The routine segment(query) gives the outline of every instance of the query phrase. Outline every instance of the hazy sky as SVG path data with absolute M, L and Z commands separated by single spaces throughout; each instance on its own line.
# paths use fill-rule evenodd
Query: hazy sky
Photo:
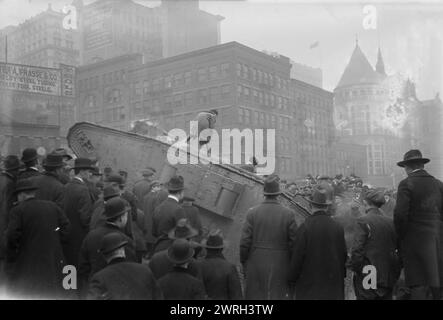
M 371 63 L 375 65 L 378 43 L 380 42 L 388 73 L 400 71 L 419 81 L 418 74 L 419 67 L 426 68 L 430 53 L 429 41 L 433 37 L 443 40 L 443 2 L 429 0 L 427 4 L 377 4 L 377 30 L 364 30 L 362 23 L 364 16 L 363 11 L 364 3 L 358 4 L 345 4 L 346 1 L 322 1 L 322 5 L 309 2 L 282 0 L 252 0 L 250 1 L 200 1 L 200 8 L 211 13 L 226 17 L 222 24 L 222 42 L 236 41 L 259 50 L 275 51 L 301 63 L 323 68 L 324 89 L 332 90 L 336 85 L 349 59 L 355 44 L 356 35 L 358 35 L 359 44 Z M 52 2 L 52 7 L 57 10 L 73 0 L 0 0 L 0 27 L 17 24 L 47 8 L 49 2 Z M 140 0 L 138 2 L 152 6 L 158 5 L 158 1 Z M 321 45 L 312 50 L 308 47 L 317 40 Z M 441 64 L 433 67 L 443 72 Z M 399 1 L 389 1 L 394 3 Z

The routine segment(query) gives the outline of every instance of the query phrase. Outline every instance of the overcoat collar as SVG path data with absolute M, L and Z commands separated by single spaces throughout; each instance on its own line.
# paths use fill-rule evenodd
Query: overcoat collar
M 279 204 L 279 201 L 276 199 L 266 199 L 262 202 L 263 204 L 268 203 L 275 204 Z
M 330 216 L 326 211 L 320 210 L 318 211 L 317 211 L 311 214 L 313 215 L 310 216 Z
M 122 257 L 117 257 L 119 258 L 115 258 L 108 263 L 108 265 L 119 264 L 117 263 L 125 262 L 126 260 L 126 259 Z
M 225 259 L 224 255 L 220 252 L 212 252 L 208 250 L 205 258 L 207 259 L 216 258 L 220 258 Z
M 420 170 L 413 172 L 412 172 L 407 176 L 412 177 L 432 177 L 427 171 L 423 169 L 424 170 Z

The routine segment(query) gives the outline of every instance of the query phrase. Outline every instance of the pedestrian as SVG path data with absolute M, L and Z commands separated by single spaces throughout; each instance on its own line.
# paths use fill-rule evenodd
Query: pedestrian
M 396 204 L 396 200 L 393 198 L 392 193 L 391 191 L 387 190 L 385 193 L 384 198 L 385 196 L 385 202 L 381 208 L 380 209 L 383 213 L 386 216 L 392 219 L 393 219 L 393 215 Z
M 38 168 L 39 163 L 38 162 L 38 155 L 36 149 L 32 148 L 27 148 L 23 150 L 22 155 L 21 161 L 23 162 L 25 166 L 24 170 L 19 173 L 18 179 L 25 179 L 41 175 L 41 174 Z
M 92 213 L 92 202 L 86 182 L 94 169 L 91 160 L 86 158 L 76 158 L 74 168 L 75 177 L 66 185 L 65 201 L 64 204 L 64 210 L 71 224 L 71 231 L 66 249 L 65 248 L 67 264 L 74 266 L 78 269 L 78 259 L 82 242 L 89 230 L 89 225 Z
M 135 195 L 138 200 L 138 209 L 143 210 L 143 200 L 146 195 L 151 191 L 153 179 L 156 172 L 155 168 L 148 167 L 141 171 L 142 177 L 142 179 L 135 182 L 134 186 L 132 190 L 133 194 Z
M 243 297 L 239 275 L 236 266 L 232 263 L 226 260 L 223 254 L 223 250 L 225 246 L 225 242 L 219 229 L 210 233 L 207 238 L 201 243 L 206 250 L 206 255 L 203 261 L 199 261 L 200 268 L 205 289 L 209 299 L 216 300 L 241 300 Z
M 328 214 L 328 208 L 331 204 L 329 190 L 318 185 L 314 190 L 311 198 L 307 199 L 310 204 L 311 210 L 311 215 L 304 222 L 297 231 L 292 254 L 290 268 L 290 282 L 295 285 L 295 296 L 297 300 L 344 300 L 344 279 L 346 275 L 346 269 L 345 265 L 347 258 L 347 252 L 343 227 Z
M 383 190 L 374 190 L 367 193 L 363 201 L 364 203 L 366 215 L 358 219 L 357 224 L 358 225 L 354 239 L 351 256 L 349 263 L 354 274 L 353 280 L 355 293 L 358 300 L 392 300 L 393 289 L 398 279 L 400 272 L 399 258 L 397 251 L 397 240 L 392 219 L 385 217 L 380 209 L 385 202 Z M 365 288 L 363 284 L 364 280 L 368 272 L 363 272 L 366 266 L 375 267 L 376 277 L 376 288 Z
M 107 186 L 104 190 L 103 195 L 103 199 L 99 199 L 94 206 L 96 208 L 94 208 L 90 223 L 89 230 L 93 230 L 98 227 L 105 224 L 106 222 L 106 217 L 104 214 L 105 206 L 105 202 L 115 197 L 119 197 L 121 193 L 117 191 L 112 187 Z
M 240 261 L 243 266 L 243 271 L 246 276 L 246 282 L 245 299 L 262 300 L 289 299 L 288 273 L 289 269 L 290 255 L 297 227 L 295 219 L 295 213 L 291 210 L 283 206 L 279 202 L 278 197 L 281 193 L 278 176 L 271 175 L 265 180 L 263 193 L 266 198 L 261 204 L 250 209 L 247 213 L 242 232 L 240 243 Z
M 168 186 L 167 186 L 169 194 L 166 200 L 164 201 L 155 209 L 153 219 L 153 234 L 157 239 L 161 236 L 166 236 L 169 231 L 173 229 L 176 225 L 178 221 L 186 216 L 185 211 L 180 203 L 184 196 L 184 181 L 182 176 L 173 176 L 168 183 Z
M 70 224 L 62 209 L 54 203 L 49 201 L 36 199 L 35 194 L 37 187 L 33 184 L 31 179 L 23 179 L 18 181 L 15 190 L 19 202 L 11 211 L 7 235 L 7 261 L 9 273 L 9 283 L 11 292 L 19 297 L 46 298 L 57 298 L 64 291 L 62 285 L 64 259 L 62 244 L 67 240 Z
M 103 237 L 101 244 L 100 253 L 106 261 L 107 266 L 93 276 L 89 284 L 88 297 L 89 300 L 161 300 L 163 296 L 159 287 L 149 268 L 145 265 L 128 261 L 126 256 L 125 247 L 128 243 L 126 237 L 121 233 L 109 233 Z
M 214 129 L 216 121 L 218 115 L 218 111 L 213 109 L 214 110 L 204 111 L 199 113 L 194 121 L 197 125 L 192 126 L 190 130 L 190 135 L 187 140 L 188 142 L 192 139 L 197 139 L 199 142 L 200 147 L 205 144 L 209 143 L 211 136 L 209 136 L 205 139 L 201 134 L 203 130 L 210 129 Z
M 106 223 L 89 232 L 83 242 L 80 252 L 78 274 L 83 284 L 88 282 L 94 274 L 101 270 L 106 266 L 106 262 L 102 255 L 99 254 L 100 245 L 105 235 L 116 232 L 122 234 L 122 236 L 128 244 L 125 246 L 126 258 L 130 261 L 136 262 L 135 250 L 133 241 L 123 232 L 125 226 L 129 218 L 129 205 L 126 200 L 119 197 L 116 197 L 109 200 L 105 203 L 105 209 L 104 214 L 106 218 Z
M 400 243 L 400 250 L 404 266 L 405 282 L 410 289 L 412 300 L 423 300 L 431 296 L 435 299 L 439 299 L 439 289 L 440 283 L 439 268 L 442 255 L 440 249 L 440 220 L 443 214 L 442 205 L 443 184 L 424 170 L 424 165 L 431 160 L 422 157 L 421 151 L 415 149 L 405 153 L 403 161 L 398 162 L 397 165 L 405 169 L 408 177 L 401 181 L 398 187 L 397 199 L 394 211 L 394 223 Z
M 19 172 L 20 166 L 20 162 L 18 157 L 14 155 L 9 155 L 3 160 L 4 172 L 0 172 L 0 280 L 3 284 L 5 280 L 5 275 L 4 271 L 6 254 L 6 238 L 5 234 L 9 221 L 9 214 L 16 199 L 14 192 L 15 186 Z
M 194 205 L 195 199 L 189 195 L 185 195 L 183 198 L 182 206 L 185 211 L 185 217 L 189 222 L 192 227 L 198 231 L 198 236 L 201 237 L 203 233 L 203 228 L 202 223 L 200 217 L 200 213 L 199 209 L 195 206 Z M 203 240 L 200 238 L 196 240 L 199 241 Z
M 64 204 L 65 190 L 64 186 L 60 180 L 60 177 L 63 173 L 63 165 L 64 167 L 62 156 L 54 154 L 48 154 L 43 161 L 43 166 L 45 171 L 42 175 L 34 177 L 33 180 L 34 184 L 37 188 L 36 193 L 36 198 L 40 200 L 44 200 L 51 201 L 57 204 L 60 208 L 64 210 Z
M 202 281 L 192 276 L 187 270 L 190 262 L 194 254 L 194 250 L 188 240 L 182 239 L 177 239 L 168 250 L 167 256 L 174 265 L 173 270 L 169 272 L 158 280 L 159 286 L 164 296 L 165 300 L 203 300 L 206 296 Z
M 64 185 L 66 185 L 71 179 L 71 168 L 72 170 L 71 163 L 70 163 L 73 159 L 73 157 L 68 153 L 66 149 L 62 148 L 57 148 L 50 153 L 53 154 L 62 156 L 63 162 L 63 170 L 61 174 L 59 176 L 60 182 Z

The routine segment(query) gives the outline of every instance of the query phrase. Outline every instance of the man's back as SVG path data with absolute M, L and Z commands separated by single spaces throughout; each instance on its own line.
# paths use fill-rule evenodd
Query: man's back
M 170 272 L 161 278 L 160 278 L 158 282 L 160 288 L 163 293 L 165 300 L 201 300 L 205 299 L 205 293 L 203 283 L 199 280 L 188 273 L 186 269 L 179 267 L 174 267 L 173 271 Z
M 65 190 L 63 184 L 60 182 L 55 174 L 46 172 L 44 174 L 34 177 L 33 180 L 34 185 L 38 188 L 36 191 L 36 199 L 51 201 L 57 204 L 60 208 L 64 209 L 64 202 Z
M 185 211 L 176 200 L 171 198 L 168 198 L 160 204 L 154 211 L 153 224 L 153 228 L 152 232 L 155 237 L 158 237 L 168 232 L 177 225 L 178 220 L 185 217 Z
M 145 265 L 120 260 L 114 261 L 103 269 L 95 274 L 91 280 L 89 288 L 88 299 L 101 300 L 158 300 L 162 299 L 162 294 L 149 268 Z

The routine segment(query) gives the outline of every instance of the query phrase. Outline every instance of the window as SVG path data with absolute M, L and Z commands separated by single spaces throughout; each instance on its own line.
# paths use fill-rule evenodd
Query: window
M 222 100 L 226 100 L 230 98 L 230 93 L 231 89 L 230 85 L 226 85 L 222 86 L 222 91 L 221 96 Z
M 187 71 L 186 73 L 185 71 L 184 78 L 185 85 L 188 85 L 192 83 L 192 73 L 191 71 Z
M 174 96 L 174 108 L 181 108 L 183 106 L 183 102 L 182 95 L 180 94 Z
M 239 108 L 238 110 L 239 116 L 239 122 L 241 123 L 245 122 L 244 121 L 243 117 L 244 118 L 243 108 Z
M 264 72 L 263 75 L 263 83 L 267 85 L 268 85 L 268 74 Z
M 270 94 L 266 93 L 264 95 L 264 104 L 265 106 L 269 106 L 269 95 Z
M 270 105 L 271 107 L 275 107 L 275 97 L 272 93 L 270 96 Z
M 276 117 L 275 115 L 271 115 L 271 126 L 269 127 L 276 129 Z
M 258 96 L 259 94 L 259 104 L 261 104 L 262 105 L 264 101 L 263 98 L 264 95 L 262 91 L 259 91 Z
M 135 102 L 137 103 L 133 104 L 133 110 L 135 117 L 141 117 L 143 114 L 143 109 L 140 102 Z
M 244 123 L 246 124 L 250 124 L 250 112 L 251 114 L 250 110 L 246 109 L 244 111 Z
M 94 95 L 90 95 L 86 97 L 85 102 L 84 104 L 86 108 L 94 108 L 96 105 L 96 99 Z
M 243 87 L 243 93 L 245 97 L 245 99 L 249 99 L 250 91 L 251 90 L 247 87 Z
M 137 96 L 141 95 L 142 93 L 142 91 L 141 82 L 136 82 L 134 86 L 134 95 Z
M 217 87 L 212 87 L 214 88 L 210 88 L 210 101 L 213 102 L 217 102 L 219 98 L 220 94 L 220 89 Z
M 265 114 L 261 112 L 260 115 L 260 125 L 263 126 L 265 125 Z
M 178 74 L 174 75 L 174 79 L 173 86 L 176 87 L 182 86 L 184 83 L 183 74 L 179 73 L 181 74 Z
M 224 63 L 222 64 L 221 65 L 221 77 L 223 78 L 227 78 L 229 75 L 230 63 Z
M 255 83 L 257 80 L 257 73 L 256 69 L 252 68 L 251 71 L 252 77 L 252 79 Z
M 247 79 L 248 77 L 248 70 L 249 72 L 248 68 L 249 69 L 247 65 L 242 65 L 242 78 Z
M 217 78 L 217 66 L 211 66 L 209 69 L 209 80 L 212 80 Z
M 203 89 L 198 91 L 198 103 L 201 105 L 206 105 L 208 102 L 208 94 L 207 89 Z
M 206 68 L 202 68 L 198 69 L 198 80 L 199 82 L 203 82 L 207 81 L 207 72 Z
M 237 97 L 242 98 L 243 92 L 242 86 L 241 85 L 237 85 Z
M 121 91 L 118 89 L 114 89 L 109 93 L 108 97 L 107 102 L 112 103 L 117 103 L 121 102 Z
M 152 86 L 153 91 L 159 91 L 161 88 L 161 79 L 159 78 L 155 79 L 153 81 L 153 88 Z
M 258 70 L 257 73 L 257 81 L 260 83 L 262 83 L 263 79 L 263 75 L 262 71 Z
M 282 108 L 282 99 L 279 95 L 277 98 L 277 108 L 280 109 Z
M 150 84 L 149 80 L 144 80 L 143 85 L 143 92 L 144 94 L 148 94 L 150 90 Z
M 259 102 L 258 91 L 254 89 L 252 89 L 253 99 L 253 101 L 257 103 Z
M 258 125 L 259 123 L 259 115 L 258 111 L 254 111 L 254 124 Z
M 166 76 L 168 77 L 165 77 L 164 83 L 165 89 L 173 88 L 172 87 L 172 77 L 170 76 Z
M 192 106 L 193 104 L 193 92 L 189 92 L 185 93 L 185 106 Z
M 167 96 L 165 99 L 165 108 L 168 109 L 172 108 L 173 106 L 173 98 L 171 96 Z
M 272 74 L 269 74 L 269 85 L 273 87 L 274 85 L 274 78 Z

